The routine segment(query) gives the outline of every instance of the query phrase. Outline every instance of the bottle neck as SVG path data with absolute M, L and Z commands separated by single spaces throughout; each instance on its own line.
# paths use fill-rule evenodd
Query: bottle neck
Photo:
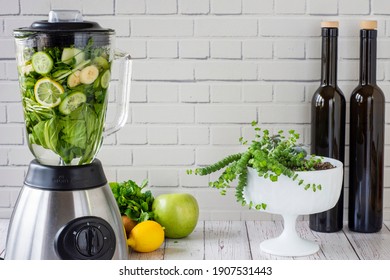
M 371 84 L 376 84 L 376 71 L 377 49 L 377 30 L 368 30 L 364 29 L 360 31 L 360 76 L 359 80 L 360 84 L 364 85 Z
M 322 57 L 321 80 L 321 84 L 324 85 L 336 86 L 337 82 L 337 61 L 338 53 L 337 55 L 338 33 L 338 28 L 322 28 Z

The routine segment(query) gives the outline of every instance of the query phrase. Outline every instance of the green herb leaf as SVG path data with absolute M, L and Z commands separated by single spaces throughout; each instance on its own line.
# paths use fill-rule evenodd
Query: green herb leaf
M 145 179 L 139 187 L 134 181 L 130 180 L 121 183 L 115 182 L 109 182 L 110 187 L 118 205 L 121 214 L 126 215 L 130 218 L 138 222 L 149 220 L 153 220 L 154 216 L 152 209 L 154 198 L 151 191 L 143 191 L 147 185 L 148 181 Z

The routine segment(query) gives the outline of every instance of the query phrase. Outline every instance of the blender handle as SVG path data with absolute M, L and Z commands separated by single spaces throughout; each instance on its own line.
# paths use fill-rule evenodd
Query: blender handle
M 115 115 L 114 122 L 105 124 L 104 137 L 108 136 L 114 133 L 120 129 L 124 126 L 127 120 L 129 107 L 131 79 L 132 67 L 132 62 L 130 54 L 128 54 L 118 50 L 115 50 L 115 59 L 118 59 L 120 62 L 120 72 L 122 76 L 119 81 L 119 93 L 117 105 L 118 108 Z

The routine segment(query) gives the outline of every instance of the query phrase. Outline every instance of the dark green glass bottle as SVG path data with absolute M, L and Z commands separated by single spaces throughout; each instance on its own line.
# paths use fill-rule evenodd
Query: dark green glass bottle
M 311 108 L 311 153 L 318 155 L 337 159 L 344 163 L 345 145 L 345 121 L 346 101 L 344 96 L 337 84 L 337 62 L 338 32 L 338 22 L 322 22 L 322 53 L 321 84 L 314 94 L 312 99 Z M 322 232 L 335 232 L 341 230 L 343 226 L 344 196 L 344 187 L 342 187 L 340 198 L 334 207 L 329 210 L 323 212 L 309 215 L 309 225 L 312 230 Z
M 382 90 L 377 86 L 376 79 L 376 65 L 377 37 L 376 22 L 370 21 L 368 22 L 362 22 L 360 33 L 360 73 L 359 84 L 352 93 L 350 101 L 350 152 L 348 226 L 352 231 L 368 233 L 377 232 L 381 230 L 383 221 L 383 185 L 384 163 L 384 139 L 385 117 L 385 99 Z

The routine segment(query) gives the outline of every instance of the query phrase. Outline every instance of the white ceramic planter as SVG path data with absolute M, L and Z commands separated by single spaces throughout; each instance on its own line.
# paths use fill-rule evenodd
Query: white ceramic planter
M 299 180 L 293 181 L 289 178 L 283 175 L 279 177 L 276 183 L 258 176 L 256 170 L 248 167 L 248 180 L 246 188 L 244 190 L 244 197 L 247 202 L 251 201 L 255 204 L 266 203 L 267 205 L 265 212 L 282 215 L 284 220 L 284 229 L 281 235 L 276 238 L 263 241 L 260 245 L 261 250 L 267 253 L 282 256 L 303 256 L 316 253 L 319 249 L 319 245 L 313 242 L 302 239 L 297 233 L 295 228 L 296 224 L 296 220 L 299 215 L 307 215 L 325 211 L 330 209 L 335 206 L 339 198 L 342 186 L 343 172 L 343 165 L 340 161 L 329 158 L 324 158 L 324 161 L 328 161 L 336 167 L 331 169 L 318 171 L 296 172 L 305 183 L 321 184 L 322 190 L 313 191 L 312 189 L 304 190 L 304 185 L 298 185 Z

